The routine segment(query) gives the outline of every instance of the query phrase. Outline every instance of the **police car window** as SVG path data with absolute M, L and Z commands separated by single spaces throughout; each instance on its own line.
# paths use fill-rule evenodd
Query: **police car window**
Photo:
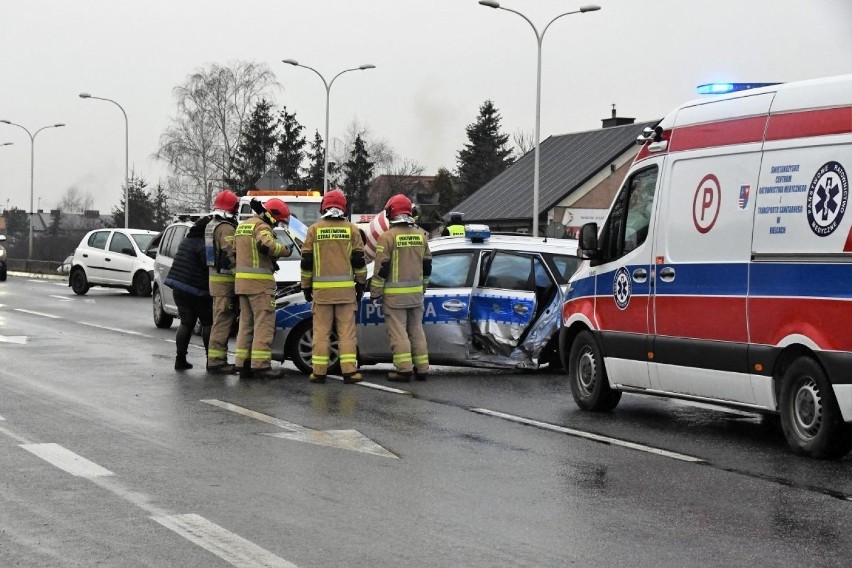
M 563 282 L 567 282 L 574 273 L 579 265 L 580 259 L 576 257 L 557 255 L 553 255 L 552 260 L 558 276 Z
M 294 242 L 288 233 L 282 228 L 275 228 L 274 231 L 277 240 L 288 247 L 292 247 L 291 254 L 289 257 L 285 257 L 291 260 L 295 258 L 300 258 L 301 256 L 299 248 Z
M 516 290 L 535 291 L 536 276 L 533 267 L 533 261 L 532 257 L 496 252 L 489 265 L 487 273 L 483 280 L 483 287 Z
M 89 247 L 99 249 L 105 249 L 108 238 L 110 231 L 99 231 L 92 234 L 89 238 L 87 243 Z
M 110 242 L 109 249 L 112 252 L 120 253 L 124 254 L 123 249 L 129 248 L 132 252 L 133 248 L 129 238 L 125 235 L 123 233 L 115 232 Z
M 647 238 L 652 210 L 654 193 L 658 174 L 656 165 L 636 173 L 627 180 L 613 205 L 607 225 L 604 230 L 602 248 L 604 252 L 604 257 L 607 261 L 617 259 L 640 246 Z
M 456 252 L 458 253 L 434 254 L 432 261 L 432 272 L 428 284 L 428 288 L 447 288 L 470 287 L 472 283 L 472 273 L 474 254 L 473 252 Z

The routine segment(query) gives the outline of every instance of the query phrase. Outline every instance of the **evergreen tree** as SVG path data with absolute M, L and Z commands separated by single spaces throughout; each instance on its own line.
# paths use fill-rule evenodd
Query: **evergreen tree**
M 369 160 L 370 156 L 367 151 L 363 140 L 359 134 L 355 139 L 353 147 L 348 160 L 343 166 L 344 174 L 343 188 L 349 203 L 350 211 L 355 212 L 369 211 L 368 189 L 373 176 L 374 163 Z
M 500 128 L 501 117 L 491 100 L 486 100 L 481 107 L 476 121 L 466 127 L 468 141 L 457 157 L 457 166 L 459 181 L 459 201 L 465 199 L 510 166 L 513 162 L 512 150 L 508 145 L 509 135 L 501 133 Z
M 452 176 L 446 168 L 440 168 L 432 183 L 432 189 L 433 193 L 437 193 L 439 197 L 438 202 L 438 208 L 442 215 L 449 212 L 458 202 Z
M 148 193 L 146 180 L 131 170 L 127 193 L 129 200 L 129 214 L 128 219 L 130 228 L 153 230 L 159 230 L 163 228 L 155 219 L 157 206 L 156 197 L 152 198 Z M 122 186 L 122 192 L 119 206 L 113 208 L 112 213 L 114 227 L 124 227 L 125 213 L 125 186 Z
M 280 113 L 280 131 L 277 143 L 277 151 L 275 159 L 275 165 L 281 177 L 288 182 L 288 186 L 292 188 L 303 188 L 303 182 L 300 174 L 301 166 L 305 156 L 304 148 L 307 143 L 303 134 L 304 127 L 297 121 L 295 113 L 288 113 L 285 106 Z
M 247 123 L 243 139 L 238 148 L 234 159 L 233 170 L 235 174 L 235 179 L 232 185 L 239 194 L 243 194 L 248 190 L 254 188 L 256 181 L 263 176 L 272 165 L 274 159 L 278 125 L 272 113 L 272 104 L 262 98 L 255 106 Z
M 323 139 L 316 130 L 314 140 L 310 145 L 310 150 L 308 155 L 309 161 L 309 166 L 305 170 L 304 182 L 306 189 L 322 189 L 324 185 L 324 148 Z
M 28 234 L 29 226 L 29 220 L 28 215 L 25 210 L 20 209 L 16 207 L 12 207 L 4 212 L 4 217 L 6 221 L 7 233 L 8 236 L 24 236 Z
M 171 222 L 171 212 L 168 203 L 167 189 L 159 181 L 152 193 L 152 197 L 154 206 L 153 219 L 157 230 L 162 230 Z

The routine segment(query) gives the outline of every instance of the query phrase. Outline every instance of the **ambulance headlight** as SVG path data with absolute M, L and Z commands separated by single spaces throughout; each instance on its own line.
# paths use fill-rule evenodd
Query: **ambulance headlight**
M 474 243 L 481 243 L 490 238 L 490 228 L 488 225 L 480 224 L 470 224 L 464 226 L 465 230 L 465 237 Z

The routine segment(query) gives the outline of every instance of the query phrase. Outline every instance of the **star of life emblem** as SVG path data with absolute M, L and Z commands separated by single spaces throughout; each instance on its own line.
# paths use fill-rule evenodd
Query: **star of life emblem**
M 848 197 L 848 182 L 845 170 L 841 164 L 834 160 L 823 165 L 816 173 L 809 188 L 806 207 L 808 223 L 811 229 L 817 236 L 824 237 L 833 233 L 840 224 L 846 209 Z
M 621 310 L 625 310 L 628 306 L 630 301 L 632 289 L 631 280 L 628 272 L 625 267 L 621 267 L 616 271 L 613 282 L 613 294 L 616 305 Z

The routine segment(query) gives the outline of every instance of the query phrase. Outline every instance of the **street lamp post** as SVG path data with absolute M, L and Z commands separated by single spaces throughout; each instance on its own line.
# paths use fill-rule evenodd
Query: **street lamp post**
M 83 99 L 95 99 L 110 102 L 117 106 L 121 111 L 125 120 L 125 221 L 124 228 L 129 228 L 129 126 L 127 114 L 122 106 L 118 103 L 111 99 L 94 96 L 88 93 L 84 92 L 79 94 L 79 97 Z
M 327 82 L 324 76 L 314 68 L 301 64 L 297 60 L 291 59 L 284 59 L 283 62 L 291 65 L 308 69 L 317 74 L 321 79 L 326 89 L 326 110 L 325 133 L 324 166 L 323 195 L 328 191 L 328 158 L 329 136 L 329 120 L 330 90 L 335 80 L 341 75 L 347 72 L 352 71 L 374 69 L 376 65 L 368 64 L 364 64 L 357 67 L 343 70 L 333 77 L 330 82 Z
M 34 214 L 33 210 L 34 200 L 34 149 L 35 137 L 43 130 L 50 128 L 64 127 L 65 123 L 59 123 L 42 127 L 32 133 L 26 128 L 20 124 L 14 123 L 8 120 L 0 120 L 0 123 L 2 123 L 18 127 L 25 131 L 29 136 L 31 140 L 31 175 L 30 208 L 29 239 L 29 243 L 28 260 L 32 260 L 33 248 L 33 225 Z
M 498 1 L 488 0 L 480 0 L 479 4 L 487 7 L 504 10 L 518 15 L 530 24 L 536 36 L 537 42 L 537 68 L 536 91 L 535 132 L 534 131 L 535 143 L 534 163 L 532 232 L 532 236 L 538 236 L 539 222 L 539 177 L 540 155 L 540 117 L 541 95 L 541 76 L 542 44 L 544 36 L 549 27 L 558 19 L 571 14 L 582 13 L 600 10 L 600 5 L 585 5 L 576 10 L 561 14 L 551 19 L 540 33 L 532 21 L 523 14 L 515 10 L 501 6 Z
M 11 142 L 7 142 L 3 143 L 0 143 L 0 147 L 13 145 L 13 143 Z M 6 200 L 6 206 L 4 210 L 4 214 L 7 210 L 8 212 L 9 199 L 8 197 Z

